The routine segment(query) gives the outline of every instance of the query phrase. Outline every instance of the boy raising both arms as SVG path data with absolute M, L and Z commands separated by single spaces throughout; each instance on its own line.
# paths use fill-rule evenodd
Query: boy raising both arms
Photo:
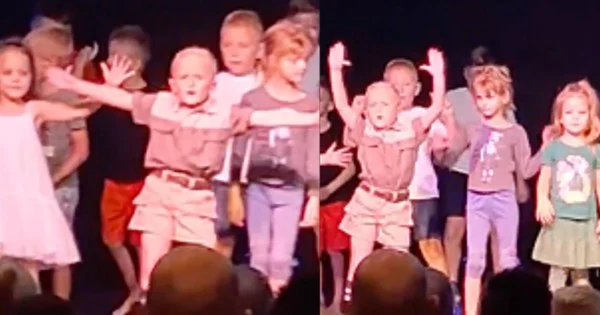
M 375 242 L 379 242 L 385 247 L 407 252 L 410 244 L 410 234 L 412 223 L 412 205 L 409 199 L 409 185 L 413 176 L 419 147 L 426 136 L 426 132 L 438 117 L 443 109 L 445 86 L 444 62 L 442 53 L 434 49 L 429 51 L 429 64 L 421 67 L 433 75 L 432 104 L 422 116 L 414 118 L 411 114 L 402 110 L 400 97 L 392 85 L 386 82 L 377 82 L 370 85 L 365 92 L 365 118 L 350 107 L 343 80 L 342 68 L 350 64 L 345 59 L 345 47 L 340 42 L 331 48 L 329 55 L 330 76 L 335 107 L 349 130 L 346 142 L 357 147 L 357 153 L 362 172 L 359 177 L 361 181 L 352 198 L 345 208 L 345 215 L 339 227 L 351 236 L 351 254 L 346 287 L 342 305 L 345 311 L 351 296 L 351 285 L 355 271 L 360 262 L 372 252 Z
M 216 243 L 215 226 L 216 211 L 215 198 L 211 183 L 213 176 L 221 170 L 228 140 L 232 133 L 229 111 L 221 111 L 210 96 L 217 70 L 216 60 L 210 51 L 199 47 L 189 47 L 177 52 L 171 64 L 169 83 L 170 91 L 151 94 L 136 92 L 132 93 L 122 89 L 83 81 L 58 68 L 48 69 L 48 76 L 51 82 L 59 87 L 90 97 L 108 105 L 130 111 L 134 122 L 150 128 L 150 140 L 146 149 L 145 166 L 150 170 L 141 192 L 134 201 L 136 208 L 128 229 L 141 232 L 140 275 L 140 286 L 144 293 L 148 290 L 150 273 L 158 261 L 171 247 L 173 242 L 197 244 L 214 248 Z M 309 113 L 300 117 L 296 114 L 294 121 L 285 121 L 294 113 L 284 109 L 259 112 L 244 110 L 241 118 L 251 124 L 268 125 L 273 122 L 289 124 L 309 124 L 318 122 L 318 113 Z M 108 68 L 104 76 L 130 78 L 135 72 L 125 72 L 122 67 Z
M 92 119 L 97 122 L 97 128 L 91 129 L 97 133 L 97 141 L 105 178 L 104 187 L 101 202 L 102 236 L 104 243 L 109 249 L 118 266 L 129 291 L 129 295 L 122 305 L 113 314 L 117 315 L 126 314 L 141 295 L 131 255 L 125 244 L 127 240 L 127 227 L 134 211 L 133 201 L 142 189 L 146 172 L 144 166 L 144 154 L 148 141 L 148 128 L 134 123 L 129 112 L 109 106 L 100 109 Z M 150 40 L 147 34 L 138 26 L 127 25 L 116 29 L 110 34 L 108 47 L 109 57 L 107 64 L 101 64 L 104 71 L 108 70 L 107 66 L 129 68 L 134 74 L 121 83 L 122 78 L 105 75 L 105 84 L 119 87 L 131 92 L 145 90 L 147 85 L 142 76 L 143 70 L 150 58 Z

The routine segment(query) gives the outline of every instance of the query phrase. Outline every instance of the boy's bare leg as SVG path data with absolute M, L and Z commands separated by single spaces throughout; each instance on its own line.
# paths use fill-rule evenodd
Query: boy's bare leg
M 37 286 L 39 291 L 40 286 L 39 273 L 39 266 L 40 265 L 35 262 L 31 261 L 22 261 L 21 263 L 23 267 L 31 276 L 33 280 Z
M 171 240 L 155 234 L 147 232 L 143 232 L 141 237 L 140 260 L 140 287 L 143 293 L 148 292 L 150 277 L 155 266 L 158 262 L 169 250 L 172 244 Z
M 220 253 L 226 257 L 231 259 L 235 245 L 235 237 L 233 236 L 228 236 L 226 237 L 219 237 L 216 244 L 215 249 L 216 251 Z
M 448 270 L 448 275 L 451 282 L 456 283 L 458 282 L 458 276 L 461 258 L 462 256 L 462 241 L 465 234 L 465 218 L 456 216 L 457 217 L 447 217 L 444 239 L 444 245 Z
M 141 297 L 142 293 L 137 281 L 133 261 L 128 249 L 122 244 L 109 246 L 110 251 L 118 266 L 129 291 L 129 295 L 120 307 L 113 312 L 113 315 L 124 315 L 128 313 L 136 302 L 138 302 Z
M 56 267 L 53 271 L 53 293 L 57 296 L 63 299 L 69 301 L 70 297 L 72 285 L 71 278 L 71 271 L 70 266 L 62 266 Z
M 422 254 L 428 266 L 443 273 L 443 274 L 448 275 L 448 268 L 446 263 L 446 259 L 444 251 L 441 240 L 437 239 L 425 239 L 418 242 L 419 247 Z
M 342 296 L 344 285 L 344 258 L 342 253 L 338 251 L 329 251 L 329 256 L 330 256 L 334 282 L 333 281 L 334 289 L 333 302 L 330 307 L 330 309 L 334 314 L 338 314 L 340 311 L 339 307 L 342 300 Z

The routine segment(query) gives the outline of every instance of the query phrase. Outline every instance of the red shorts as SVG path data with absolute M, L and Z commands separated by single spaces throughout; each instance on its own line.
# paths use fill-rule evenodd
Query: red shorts
M 109 246 L 122 244 L 126 241 L 128 225 L 131 218 L 134 212 L 134 208 L 133 201 L 142 189 L 144 181 L 132 183 L 120 183 L 109 180 L 106 180 L 102 197 L 101 204 L 102 234 L 104 243 Z
M 320 243 L 320 251 L 339 251 L 347 249 L 350 247 L 350 240 L 349 235 L 339 229 L 339 226 L 344 216 L 344 209 L 346 205 L 346 202 L 342 201 L 340 202 L 336 202 L 326 205 L 320 207 L 320 212 L 319 223 L 320 227 L 319 231 Z

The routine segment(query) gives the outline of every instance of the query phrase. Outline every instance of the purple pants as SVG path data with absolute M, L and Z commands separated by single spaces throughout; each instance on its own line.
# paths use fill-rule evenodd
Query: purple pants
M 279 187 L 253 183 L 246 188 L 246 216 L 250 255 L 250 266 L 270 278 L 287 281 L 291 277 L 293 260 L 301 213 L 305 198 L 305 190 L 301 188 L 289 187 Z
M 484 271 L 486 265 L 487 249 L 487 245 L 492 225 L 497 233 L 498 246 L 499 252 L 499 266 L 502 270 L 515 267 L 520 263 L 517 257 L 517 240 L 519 220 L 519 210 L 514 191 L 508 190 L 493 192 L 482 192 L 468 191 L 467 196 L 466 214 L 467 236 L 467 257 L 466 276 L 472 278 L 480 278 Z

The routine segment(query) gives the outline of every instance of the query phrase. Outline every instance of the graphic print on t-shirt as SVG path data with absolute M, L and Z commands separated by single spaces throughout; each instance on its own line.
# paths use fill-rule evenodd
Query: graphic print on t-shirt
M 291 154 L 292 141 L 291 140 L 291 130 L 287 127 L 277 127 L 279 128 L 274 128 L 269 131 L 269 146 L 271 150 L 272 154 L 271 158 L 274 165 L 286 165 Z
M 494 166 L 500 159 L 498 152 L 497 144 L 499 143 L 503 136 L 503 134 L 495 131 L 491 131 L 487 140 L 482 146 L 479 152 L 479 161 L 482 166 L 482 182 L 489 182 L 492 180 L 494 173 Z
M 563 202 L 570 204 L 586 202 L 590 196 L 592 185 L 589 175 L 590 166 L 588 162 L 585 158 L 578 155 L 568 155 L 562 160 L 558 161 L 555 174 L 558 190 L 558 195 Z

